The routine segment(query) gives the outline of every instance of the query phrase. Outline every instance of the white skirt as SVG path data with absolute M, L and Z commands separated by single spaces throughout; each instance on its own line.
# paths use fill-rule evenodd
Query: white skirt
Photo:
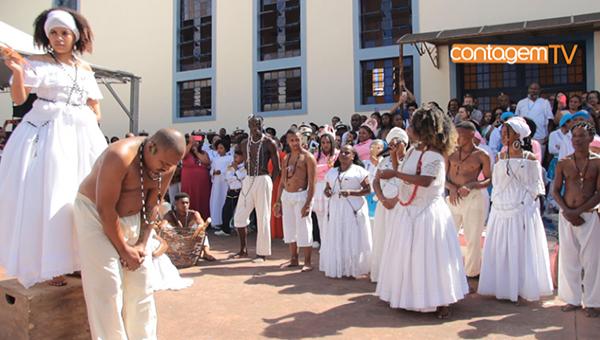
M 492 207 L 488 221 L 486 237 L 484 247 L 478 293 L 482 295 L 494 295 L 499 299 L 509 299 L 516 302 L 519 296 L 530 301 L 539 300 L 541 296 L 548 296 L 553 294 L 553 285 L 550 271 L 548 245 L 543 224 L 536 201 L 534 201 L 533 206 L 516 211 L 504 212 Z
M 69 273 L 80 270 L 73 222 L 73 205 L 80 183 L 90 171 L 96 159 L 107 145 L 103 135 L 98 126 L 95 116 L 87 106 L 77 107 L 38 101 L 12 134 L 5 148 L 0 166 L 0 215 L 4 221 L 0 224 L 0 265 L 5 267 L 8 275 L 15 276 L 26 287 L 62 274 Z M 45 116 L 52 120 L 42 120 Z
M 427 208 L 417 207 L 401 207 L 394 210 L 390 220 L 395 222 L 389 226 L 388 236 L 385 241 L 381 260 L 376 293 L 382 300 L 389 302 L 391 307 L 423 312 L 430 312 L 435 311 L 437 307 L 451 304 L 463 298 L 468 292 L 468 286 L 464 272 L 461 252 L 454 223 L 450 211 L 443 198 L 437 197 Z
M 372 226 L 373 240 L 373 245 L 371 259 L 370 277 L 372 282 L 377 282 L 378 278 L 382 255 L 385 241 L 389 234 L 390 226 L 393 222 L 391 219 L 396 210 L 400 208 L 398 204 L 392 209 L 385 208 L 381 202 L 378 202 L 375 212 L 374 223 Z
M 364 199 L 362 206 L 357 212 L 356 217 L 352 208 L 346 199 L 334 196 L 330 198 L 329 207 L 329 216 L 326 230 L 325 231 L 326 236 L 322 240 L 321 249 L 320 270 L 325 272 L 325 276 L 334 278 L 349 277 L 355 277 L 368 274 L 370 269 L 370 260 L 372 248 L 371 228 L 368 213 L 368 207 Z

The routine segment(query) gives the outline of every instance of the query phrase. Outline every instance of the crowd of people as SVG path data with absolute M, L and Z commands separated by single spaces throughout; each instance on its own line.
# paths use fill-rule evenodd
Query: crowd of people
M 182 289 L 192 282 L 181 279 L 165 253 L 169 243 L 159 235 L 166 229 L 181 231 L 212 229 L 218 238 L 237 234 L 241 246 L 232 258 L 248 258 L 248 232 L 256 231 L 255 261 L 266 261 L 271 254 L 272 238 L 281 238 L 289 245 L 290 259 L 282 266 L 307 272 L 316 267 L 330 278 L 367 278 L 376 283 L 375 294 L 394 308 L 435 313 L 440 318 L 450 317 L 450 305 L 470 294 L 468 280 L 477 281 L 477 293 L 516 302 L 535 301 L 554 292 L 553 274 L 542 215 L 545 210 L 559 212 L 559 238 L 558 271 L 554 273 L 559 298 L 565 302 L 564 312 L 583 307 L 589 317 L 600 315 L 600 265 L 596 244 L 600 243 L 600 157 L 600 138 L 595 128 L 600 122 L 600 93 L 594 90 L 583 95 L 558 93 L 542 97 L 539 83 L 529 84 L 527 97 L 517 101 L 499 93 L 497 109 L 481 110 L 473 96 L 450 100 L 445 109 L 435 102 L 417 105 L 414 96 L 406 90 L 389 112 L 352 115 L 348 126 L 336 115 L 326 124 L 293 124 L 283 134 L 265 125 L 264 118 L 252 114 L 248 119 L 248 132 L 237 128 L 232 134 L 196 131 L 186 135 L 172 129 L 162 129 L 153 134 L 126 135 L 124 139 L 103 137 L 99 128 L 101 95 L 90 67 L 78 55 L 91 50 L 92 32 L 84 17 L 70 10 L 46 10 L 35 20 L 35 42 L 49 53 L 25 61 L 13 56 L 4 61 L 13 74 L 11 94 L 16 105 L 26 101 L 30 93 L 37 93 L 36 101 L 8 139 L 0 165 L 0 214 L 6 220 L 0 227 L 0 264 L 26 287 L 47 280 L 52 285 L 66 284 L 62 275 L 80 270 L 91 329 L 94 338 L 156 338 L 156 317 L 152 291 L 158 289 Z M 203 258 L 214 262 L 207 236 L 198 244 Z M 319 263 L 313 263 L 313 249 L 319 249 Z M 164 199 L 171 207 L 161 212 Z

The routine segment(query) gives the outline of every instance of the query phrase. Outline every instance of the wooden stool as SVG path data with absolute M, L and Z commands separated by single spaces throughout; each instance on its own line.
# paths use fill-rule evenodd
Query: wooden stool
M 16 279 L 11 279 L 0 281 L 0 339 L 20 340 L 25 339 L 29 340 L 42 339 L 90 339 L 90 334 L 85 303 L 80 279 L 67 277 L 67 285 L 60 287 L 50 286 L 46 283 L 40 283 L 26 290 Z

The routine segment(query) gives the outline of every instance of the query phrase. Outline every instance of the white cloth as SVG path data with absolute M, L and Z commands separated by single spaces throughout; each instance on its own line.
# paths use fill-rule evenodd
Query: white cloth
M 428 187 L 419 187 L 415 198 L 410 205 L 397 208 L 391 217 L 388 235 L 385 240 L 376 290 L 376 294 L 383 300 L 389 302 L 391 307 L 423 312 L 435 311 L 437 307 L 451 304 L 463 298 L 468 292 L 468 286 L 463 268 L 462 257 L 454 224 L 450 211 L 443 198 L 445 183 L 445 158 L 437 152 L 426 151 L 422 158 L 422 168 L 421 175 L 436 177 Z M 415 174 L 421 151 L 411 148 L 399 170 L 407 174 Z M 399 189 L 400 202 L 408 202 L 415 186 L 401 181 Z
M 169 186 L 168 192 L 170 200 L 170 201 L 174 203 L 176 195 L 181 192 L 181 183 L 179 182 L 177 183 L 171 183 Z
M 493 131 L 492 131 L 490 135 L 490 139 L 488 144 L 492 152 L 494 157 L 501 150 L 502 146 L 501 127 L 495 127 Z
M 573 305 L 581 305 L 585 307 L 600 308 L 600 258 L 598 254 L 600 242 L 600 219 L 596 211 L 582 214 L 581 216 L 585 221 L 584 225 L 574 227 L 564 218 L 561 211 L 559 219 L 559 235 L 560 241 L 558 287 L 558 295 L 561 300 Z M 582 280 L 582 268 L 584 273 Z
M 368 172 L 362 167 L 353 164 L 345 171 L 340 173 L 338 168 L 333 168 L 326 174 L 326 180 L 332 190 L 333 195 L 329 200 L 328 218 L 326 236 L 322 239 L 320 269 L 327 277 L 340 278 L 345 276 L 350 277 L 356 277 L 369 273 L 372 244 L 371 228 L 368 213 L 368 206 L 364 197 L 353 196 L 345 197 L 339 195 L 340 190 L 361 190 L 361 182 L 368 177 Z
M 395 209 L 400 206 L 396 204 L 396 208 L 389 210 L 383 206 L 380 202 L 378 202 L 375 211 L 374 222 L 372 226 L 372 237 L 373 241 L 370 276 L 372 282 L 377 282 L 380 266 L 381 258 L 383 250 L 383 246 L 389 230 L 388 226 L 392 223 L 390 217 Z M 384 197 L 389 198 L 397 197 L 400 183 L 399 178 L 393 178 L 388 180 L 380 179 L 380 186 Z M 388 156 L 383 159 L 378 165 L 379 170 L 393 169 L 391 158 Z
M 234 224 L 236 228 L 242 228 L 247 227 L 250 222 L 249 218 L 252 210 L 256 210 L 257 222 L 257 238 L 256 253 L 260 256 L 271 256 L 271 231 L 270 227 L 272 191 L 273 187 L 272 178 L 268 175 L 261 176 L 248 176 L 244 178 L 242 187 L 234 216 Z
M 532 119 L 536 125 L 536 131 L 533 138 L 539 141 L 547 137 L 548 135 L 548 125 L 549 121 L 554 119 L 554 115 L 550 103 L 545 98 L 539 98 L 533 101 L 528 97 L 519 101 L 516 108 L 515 113 L 516 116 L 526 117 Z
M 233 168 L 233 164 L 231 164 L 227 167 L 227 171 L 225 173 L 225 180 L 227 181 L 228 189 L 231 190 L 238 190 L 242 188 L 242 182 L 245 177 L 247 173 L 243 162 L 237 166 L 236 170 Z
M 78 241 L 80 246 L 82 283 L 92 339 L 113 340 L 142 339 L 156 339 L 157 318 L 151 279 L 152 263 L 151 256 L 146 256 L 140 268 L 134 271 L 124 269 L 120 263 L 120 256 L 104 232 L 95 204 L 79 193 L 75 202 L 75 220 Z M 137 242 L 140 232 L 140 213 L 119 219 L 121 229 L 127 243 L 132 246 Z
M 58 27 L 63 27 L 68 29 L 72 31 L 75 37 L 75 43 L 80 39 L 80 33 L 73 17 L 71 14 L 63 10 L 53 10 L 48 13 L 44 25 L 44 31 L 47 37 L 50 38 L 50 32 L 53 28 Z
M 152 265 L 150 274 L 152 287 L 154 291 L 163 290 L 178 290 L 190 287 L 193 283 L 193 279 L 189 278 L 181 278 L 180 274 L 169 258 L 166 253 L 152 259 Z M 158 250 L 161 244 L 160 240 L 156 238 L 156 232 L 152 229 L 147 246 L 147 253 L 149 257 L 154 251 Z
M 550 133 L 549 137 L 548 146 L 548 152 L 554 156 L 558 157 L 560 153 L 560 149 L 562 148 L 562 143 L 567 139 L 569 139 L 568 143 L 570 144 L 570 140 L 568 136 L 571 133 L 564 134 L 561 129 L 558 129 Z
M 492 206 L 488 222 L 478 292 L 483 295 L 494 295 L 499 299 L 509 299 L 516 302 L 519 296 L 530 301 L 539 300 L 541 296 L 552 295 L 553 287 L 550 273 L 549 256 L 546 236 L 539 209 L 538 195 L 543 195 L 545 190 L 540 163 L 536 160 L 524 159 L 499 159 L 494 167 L 493 176 Z
M 97 158 L 107 146 L 105 139 L 98 126 L 95 115 L 85 103 L 88 98 L 100 99 L 101 95 L 92 72 L 78 69 L 77 81 L 82 91 L 74 91 L 70 102 L 81 106 L 65 105 L 74 81 L 56 64 L 29 60 L 24 69 L 24 83 L 37 95 L 55 103 L 38 99 L 13 132 L 4 150 L 0 170 L 0 215 L 3 219 L 0 229 L 0 265 L 5 268 L 9 276 L 16 276 L 26 288 L 59 275 L 80 270 L 73 227 L 73 205 L 80 183 L 89 173 Z M 73 78 L 75 69 L 64 65 Z
M 365 169 L 368 171 L 369 175 L 368 174 L 369 182 L 369 183 L 373 183 L 373 181 L 376 175 L 378 169 L 378 165 L 373 164 L 371 160 L 372 159 L 362 160 Z M 383 160 L 383 156 L 378 159 L 378 164 Z M 371 186 L 371 192 L 374 192 L 373 188 Z
M 558 155 L 559 160 L 563 159 L 574 153 L 574 149 L 572 145 L 572 133 L 569 131 L 562 139 L 561 141 L 559 150 Z
M 472 190 L 467 197 L 461 198 L 456 206 L 451 204 L 448 197 L 447 202 L 453 217 L 458 233 L 462 228 L 466 242 L 466 250 L 464 262 L 465 271 L 466 275 L 472 277 L 480 274 L 481 260 L 481 239 L 488 213 L 490 200 L 489 195 L 486 189 L 480 189 L 476 190 Z
M 211 171 L 212 183 L 210 199 L 210 213 L 213 225 L 219 226 L 223 224 L 222 216 L 222 212 L 225 202 L 228 189 L 228 183 L 226 179 L 226 175 L 227 169 L 233 160 L 232 156 L 222 156 L 218 155 L 212 159 L 211 166 Z M 215 171 L 220 171 L 220 174 L 216 176 Z
M 282 209 L 282 219 L 284 238 L 284 242 L 287 244 L 296 242 L 298 247 L 311 247 L 313 242 L 313 226 L 310 212 L 306 217 L 302 217 L 301 211 L 306 202 L 307 194 L 306 190 L 299 192 L 289 192 L 284 189 L 282 193 L 281 201 Z
M 320 241 L 321 245 L 319 251 L 320 254 L 319 259 L 319 268 L 322 268 L 322 264 L 324 260 L 323 253 L 323 244 L 327 242 L 328 230 L 328 225 L 327 227 L 328 220 L 327 216 L 328 212 L 329 199 L 324 195 L 324 191 L 326 186 L 326 182 L 324 178 L 322 181 L 317 181 L 315 187 L 315 191 L 313 201 L 313 210 L 317 217 L 319 231 Z

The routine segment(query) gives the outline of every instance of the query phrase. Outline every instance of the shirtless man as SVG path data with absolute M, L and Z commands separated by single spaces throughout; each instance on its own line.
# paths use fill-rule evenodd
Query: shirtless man
M 598 247 L 600 243 L 600 219 L 596 210 L 600 200 L 600 157 L 589 152 L 589 145 L 595 134 L 595 128 L 588 122 L 581 122 L 574 125 L 571 130 L 574 153 L 557 163 L 553 188 L 553 195 L 561 210 L 559 217 L 559 230 L 560 242 L 559 263 L 558 296 L 568 304 L 562 307 L 563 312 L 577 310 L 581 305 L 585 306 L 587 317 L 598 317 L 600 313 L 600 281 L 598 277 L 600 273 L 600 258 L 598 254 Z M 563 187 L 564 180 L 564 194 L 560 194 Z M 582 279 L 582 268 L 584 273 Z
M 239 144 L 238 149 L 242 151 L 248 175 L 244 179 L 234 217 L 234 224 L 240 238 L 240 251 L 232 257 L 236 258 L 247 257 L 247 227 L 250 222 L 249 218 L 252 210 L 256 210 L 257 220 L 257 231 L 256 260 L 264 261 L 266 257 L 271 255 L 271 236 L 270 232 L 271 206 L 273 179 L 279 176 L 280 168 L 279 158 L 275 142 L 263 133 L 263 118 L 259 116 L 252 116 L 247 120 L 251 135 Z M 273 166 L 273 173 L 269 177 L 268 164 L 271 159 Z
M 312 270 L 311 255 L 313 239 L 312 234 L 313 230 L 312 219 L 310 215 L 311 211 L 315 184 L 316 162 L 312 154 L 300 146 L 302 135 L 298 129 L 292 128 L 286 134 L 287 142 L 291 150 L 290 154 L 285 157 L 282 173 L 282 180 L 279 186 L 277 200 L 274 207 L 274 212 L 277 217 L 283 216 L 284 242 L 290 246 L 291 260 L 283 267 L 295 267 L 299 266 L 298 257 L 298 248 L 304 248 L 304 264 L 302 271 L 307 272 Z
M 159 229 L 165 228 L 169 224 L 175 228 L 184 229 L 190 229 L 194 230 L 198 228 L 202 228 L 210 223 L 210 217 L 206 223 L 198 211 L 189 209 L 190 203 L 190 196 L 186 193 L 179 193 L 174 196 L 173 209 L 166 213 L 160 224 Z M 210 251 L 210 247 L 207 235 L 202 245 L 202 258 L 208 261 L 215 261 L 216 259 Z
M 97 339 L 156 339 L 156 326 L 157 320 L 149 271 L 152 266 L 152 259 L 145 251 L 150 231 L 158 222 L 158 208 L 178 163 L 182 159 L 186 148 L 184 136 L 180 132 L 170 129 L 161 129 L 150 138 L 136 137 L 128 138 L 110 145 L 95 163 L 90 174 L 82 182 L 75 203 L 75 223 L 78 237 L 82 274 L 82 280 L 92 338 Z
M 463 228 L 467 244 L 467 248 L 465 256 L 465 272 L 468 277 L 476 277 L 480 274 L 481 260 L 481 248 L 480 241 L 489 208 L 489 197 L 486 189 L 491 183 L 490 159 L 487 153 L 473 143 L 476 129 L 474 124 L 469 121 L 464 121 L 457 124 L 458 142 L 458 149 L 447 158 L 447 174 L 446 187 L 449 191 L 448 202 L 456 225 L 457 231 Z M 479 180 L 479 175 L 482 171 L 484 179 Z

